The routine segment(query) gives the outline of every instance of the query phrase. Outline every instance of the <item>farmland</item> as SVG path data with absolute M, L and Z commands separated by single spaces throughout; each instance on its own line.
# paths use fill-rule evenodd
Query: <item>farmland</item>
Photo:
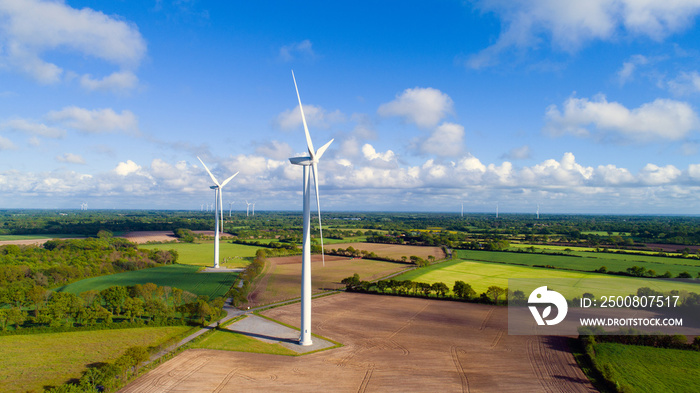
M 508 287 L 508 279 L 532 279 L 533 281 L 556 278 L 571 279 L 592 279 L 582 280 L 580 285 L 560 291 L 567 298 L 579 297 L 585 292 L 592 293 L 597 296 L 606 295 L 624 295 L 636 292 L 639 287 L 649 287 L 658 291 L 668 291 L 672 289 L 684 289 L 698 293 L 700 289 L 700 284 L 672 282 L 656 279 L 647 279 L 590 273 L 504 264 L 461 260 L 453 260 L 408 272 L 395 278 L 397 280 L 409 280 L 428 283 L 445 282 L 450 288 L 454 281 L 460 280 L 470 284 L 477 293 L 485 292 L 489 286 Z M 586 283 L 594 283 L 596 287 L 586 287 Z
M 0 391 L 9 393 L 14 392 L 39 391 L 45 386 L 54 386 L 61 385 L 71 378 L 77 378 L 91 364 L 112 361 L 122 354 L 129 346 L 156 346 L 191 329 L 185 326 L 142 328 L 99 331 L 22 335 L 0 337 L 0 356 L 3 360 L 3 365 L 0 369 Z
M 159 267 L 85 279 L 63 287 L 61 291 L 77 294 L 91 290 L 102 290 L 114 286 L 129 286 L 139 284 L 153 283 L 159 286 L 167 286 L 179 288 L 197 295 L 205 295 L 213 298 L 224 295 L 238 275 L 234 272 L 211 273 L 197 272 L 201 267 L 193 265 L 169 265 Z
M 408 258 L 413 255 L 426 259 L 430 256 L 440 259 L 444 258 L 445 254 L 440 247 L 426 247 L 407 245 L 399 245 L 375 243 L 338 243 L 329 245 L 325 243 L 324 248 L 327 250 L 352 247 L 358 250 L 362 250 L 374 253 L 381 257 L 399 260 L 404 256 Z
M 147 244 L 139 245 L 139 248 L 148 249 L 175 250 L 178 254 L 178 263 L 183 264 L 201 266 L 213 266 L 214 256 L 214 246 L 213 241 L 199 243 L 179 243 L 157 244 Z M 245 267 L 250 261 L 259 247 L 238 244 L 222 241 L 220 243 L 220 258 L 222 267 L 231 268 L 236 268 Z
M 593 271 L 604 265 L 608 271 L 623 271 L 632 266 L 638 266 L 661 274 L 667 271 L 674 277 L 683 272 L 688 272 L 695 278 L 700 271 L 700 259 L 676 258 L 631 254 L 580 252 L 572 252 L 572 256 L 562 255 L 550 255 L 538 253 L 523 253 L 480 251 L 473 251 L 457 250 L 457 256 L 462 259 L 489 262 L 493 262 L 531 266 L 538 265 L 543 266 L 547 265 L 562 269 L 586 271 Z
M 633 392 L 645 393 L 662 392 L 695 392 L 700 391 L 700 352 L 694 351 L 626 345 L 614 343 L 599 343 L 594 345 L 596 360 L 601 368 L 609 368 L 611 375 L 611 379 Z

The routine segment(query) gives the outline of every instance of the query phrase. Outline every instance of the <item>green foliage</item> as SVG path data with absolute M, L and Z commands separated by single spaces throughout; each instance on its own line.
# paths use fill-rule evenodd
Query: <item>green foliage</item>
M 476 293 L 471 286 L 463 281 L 459 280 L 455 282 L 453 288 L 453 292 L 456 297 L 463 299 L 467 299 L 471 298 L 476 295 Z

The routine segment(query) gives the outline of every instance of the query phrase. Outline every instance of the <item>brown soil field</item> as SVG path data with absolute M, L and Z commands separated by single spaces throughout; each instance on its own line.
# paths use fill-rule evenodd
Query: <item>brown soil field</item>
M 334 244 L 324 245 L 324 249 L 327 250 L 352 247 L 358 250 L 364 250 L 369 252 L 373 252 L 379 256 L 395 259 L 401 259 L 402 256 L 409 258 L 414 255 L 426 259 L 431 255 L 437 259 L 441 259 L 445 258 L 445 254 L 440 247 L 431 247 L 404 245 L 387 244 L 377 243 L 343 243 L 341 244 Z
M 344 344 L 339 348 L 296 357 L 208 350 L 188 350 L 166 362 L 120 391 L 122 392 L 344 392 L 595 392 L 568 350 L 566 338 L 539 336 L 508 336 L 507 331 L 507 309 L 503 307 L 425 299 L 343 293 L 313 300 L 312 331 Z M 265 311 L 265 315 L 294 326 L 299 326 L 299 303 Z
M 139 244 L 144 244 L 150 242 L 165 242 L 176 241 L 177 238 L 172 231 L 135 231 L 124 234 L 122 237 L 132 242 Z M 216 233 L 213 231 L 191 231 L 194 233 L 213 237 Z M 221 233 L 219 238 L 231 237 L 232 235 L 225 233 Z
M 312 289 L 314 293 L 329 289 L 339 289 L 345 287 L 339 281 L 358 272 L 362 280 L 374 280 L 413 266 L 405 264 L 334 256 L 325 256 L 325 267 L 320 255 L 312 255 L 311 261 Z M 301 255 L 287 257 L 271 258 L 267 261 L 263 277 L 258 281 L 248 296 L 249 306 L 254 307 L 290 299 L 300 297 L 301 267 Z

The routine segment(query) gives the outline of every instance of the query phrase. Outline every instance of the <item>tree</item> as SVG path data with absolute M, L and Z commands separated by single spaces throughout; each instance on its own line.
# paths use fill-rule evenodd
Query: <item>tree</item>
M 443 297 L 444 297 L 449 289 L 447 285 L 445 283 L 441 282 L 437 282 L 432 284 L 431 288 L 438 296 Z
M 103 298 L 106 304 L 108 309 L 115 315 L 121 314 L 121 308 L 124 302 L 128 296 L 128 292 L 126 287 L 120 286 L 112 286 L 100 292 L 101 297 Z
M 124 301 L 122 308 L 125 316 L 129 318 L 131 323 L 135 323 L 135 319 L 143 315 L 145 309 L 144 302 L 141 298 L 129 297 Z
M 466 282 L 459 280 L 461 281 L 455 281 L 453 288 L 453 292 L 457 298 L 468 299 L 476 295 L 476 293 L 473 289 L 470 284 L 464 283 Z
M 498 305 L 498 298 L 506 292 L 504 288 L 496 286 L 489 286 L 486 292 L 487 295 L 492 297 L 494 299 L 494 303 Z

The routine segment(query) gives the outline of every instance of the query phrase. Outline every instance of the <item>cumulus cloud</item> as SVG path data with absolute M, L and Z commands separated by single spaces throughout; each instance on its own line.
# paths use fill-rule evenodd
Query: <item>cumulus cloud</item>
M 338 110 L 330 112 L 321 107 L 312 105 L 304 104 L 303 106 L 305 118 L 308 126 L 327 129 L 334 124 L 346 121 L 346 116 Z M 279 114 L 276 120 L 276 125 L 283 130 L 290 130 L 298 128 L 302 125 L 302 119 L 300 110 L 298 105 L 294 108 L 283 112 Z
M 66 153 L 64 154 L 56 157 L 57 162 L 76 164 L 80 164 L 84 165 L 85 161 L 82 156 L 76 154 L 70 153 Z
M 126 162 L 120 162 L 114 170 L 117 175 L 124 177 L 141 171 L 142 167 L 137 164 L 131 160 L 127 160 Z
M 658 185 L 670 183 L 681 175 L 681 171 L 673 165 L 667 165 L 663 167 L 660 167 L 654 164 L 648 163 L 640 172 L 639 177 L 641 182 L 650 185 Z
M 111 108 L 92 110 L 72 106 L 64 108 L 58 111 L 51 111 L 46 116 L 49 120 L 60 123 L 73 129 L 87 133 L 124 132 L 134 134 L 138 134 L 138 121 L 136 116 L 130 111 L 124 109 L 121 113 L 117 113 Z
M 71 51 L 80 55 L 85 55 L 99 59 L 123 68 L 132 68 L 138 66 L 146 52 L 146 44 L 136 26 L 89 8 L 75 9 L 61 1 L 21 0 L 9 0 L 0 2 L 0 47 L 5 47 L 2 56 L 10 67 L 26 74 L 41 83 L 48 84 L 59 82 L 66 72 L 62 67 L 43 59 L 46 53 L 58 49 Z
M 570 97 L 562 106 L 562 111 L 555 105 L 548 107 L 545 115 L 547 123 L 545 127 L 546 131 L 553 135 L 570 134 L 581 136 L 587 136 L 594 132 L 601 134 L 614 134 L 625 140 L 640 141 L 646 141 L 657 139 L 678 140 L 683 138 L 692 131 L 697 130 L 700 125 L 699 117 L 688 103 L 667 99 L 657 99 L 650 103 L 644 104 L 637 108 L 629 109 L 617 102 L 608 102 L 602 94 L 591 99 Z
M 467 65 L 473 68 L 480 68 L 497 64 L 502 53 L 512 49 L 527 50 L 538 47 L 547 38 L 555 49 L 566 52 L 575 52 L 588 43 L 595 40 L 607 41 L 617 39 L 621 34 L 633 37 L 646 37 L 659 41 L 690 26 L 700 11 L 700 3 L 692 0 L 671 2 L 662 0 L 639 1 L 635 0 L 611 0 L 577 1 L 570 2 L 543 0 L 524 0 L 505 2 L 498 0 L 474 0 L 475 7 L 482 11 L 496 14 L 501 18 L 503 29 L 495 43 L 469 58 Z
M 420 148 L 421 152 L 443 157 L 455 156 L 461 153 L 464 141 L 464 127 L 458 124 L 450 123 L 443 123 L 434 130 L 429 137 L 420 144 Z
M 428 128 L 436 126 L 445 116 L 453 111 L 453 101 L 448 95 L 434 88 L 423 88 L 418 87 L 411 89 L 406 89 L 392 101 L 380 105 L 378 112 L 379 115 L 385 117 L 397 116 L 402 118 L 406 122 L 413 123 L 422 128 Z
M 308 39 L 297 43 L 293 43 L 288 45 L 282 46 L 279 51 L 279 57 L 282 61 L 286 62 L 290 62 L 297 59 L 312 60 L 316 58 L 316 55 L 312 47 L 312 43 Z

